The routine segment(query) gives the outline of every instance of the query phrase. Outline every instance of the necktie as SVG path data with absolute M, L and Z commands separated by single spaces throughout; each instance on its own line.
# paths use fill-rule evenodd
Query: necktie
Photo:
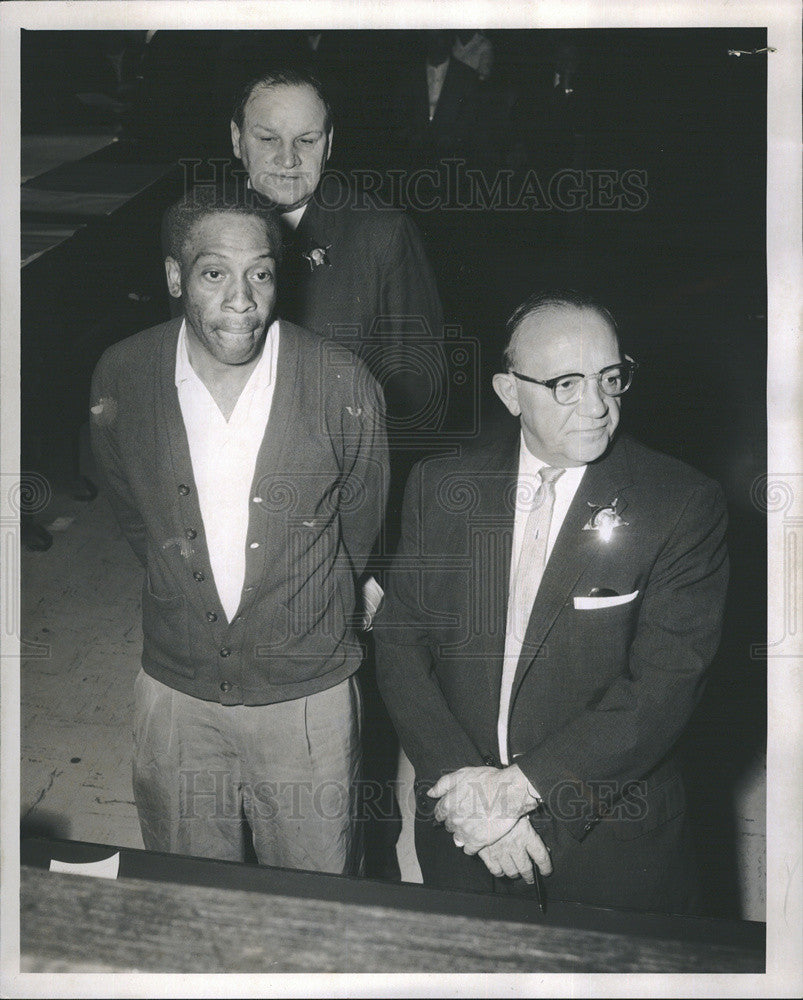
M 565 470 L 545 467 L 539 471 L 541 482 L 534 496 L 525 525 L 521 547 L 515 573 L 511 578 L 503 668 L 500 690 L 500 705 L 497 723 L 497 731 L 500 759 L 504 765 L 509 764 L 508 751 L 508 720 L 512 690 L 518 660 L 535 598 L 544 572 L 548 537 L 555 499 L 555 482 Z
M 555 482 L 566 470 L 546 466 L 539 471 L 541 482 L 535 494 L 526 524 L 512 592 L 508 625 L 519 644 L 523 642 L 533 605 L 543 574 L 546 561 L 547 543 L 555 499 Z

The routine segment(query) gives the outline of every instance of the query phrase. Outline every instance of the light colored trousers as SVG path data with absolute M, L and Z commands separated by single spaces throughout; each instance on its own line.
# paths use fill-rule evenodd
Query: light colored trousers
M 237 861 L 246 859 L 243 816 L 249 825 L 256 856 L 260 864 L 333 873 L 360 874 L 362 866 L 362 846 L 358 816 L 361 708 L 358 681 L 354 676 L 323 692 L 302 698 L 263 706 L 227 706 L 194 698 L 165 686 L 140 670 L 135 682 L 135 714 L 133 787 L 144 843 L 149 850 Z

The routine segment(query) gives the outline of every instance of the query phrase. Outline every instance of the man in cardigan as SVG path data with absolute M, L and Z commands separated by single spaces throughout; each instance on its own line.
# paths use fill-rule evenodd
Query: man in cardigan
M 362 363 L 343 348 L 273 316 L 281 240 L 275 220 L 263 208 L 204 191 L 189 195 L 167 210 L 164 226 L 168 291 L 182 302 L 184 317 L 126 339 L 107 350 L 96 367 L 92 390 L 91 427 L 94 452 L 120 524 L 144 567 L 142 670 L 136 680 L 134 792 L 145 845 L 150 849 L 242 861 L 245 814 L 258 860 L 265 864 L 341 873 L 358 871 L 362 860 L 354 805 L 360 757 L 359 696 L 355 675 L 362 653 L 352 629 L 356 585 L 381 524 L 387 485 L 387 455 L 381 391 Z
M 417 776 L 416 844 L 425 882 L 446 887 L 505 892 L 532 892 L 539 868 L 549 896 L 596 905 L 682 912 L 694 908 L 696 889 L 675 746 L 699 697 L 704 673 L 717 650 L 727 581 L 724 502 L 718 486 L 687 466 L 617 433 L 621 395 L 628 389 L 635 364 L 620 351 L 615 325 L 608 311 L 573 291 L 528 299 L 511 317 L 505 371 L 494 376 L 494 388 L 519 425 L 515 436 L 460 456 L 425 460 L 413 470 L 405 501 L 402 541 L 376 626 L 379 685 Z

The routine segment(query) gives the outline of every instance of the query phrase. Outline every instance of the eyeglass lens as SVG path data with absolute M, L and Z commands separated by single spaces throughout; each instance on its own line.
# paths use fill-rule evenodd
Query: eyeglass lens
M 620 395 L 626 391 L 630 384 L 633 372 L 628 364 L 611 368 L 593 377 L 597 379 L 601 391 L 606 395 L 614 397 Z M 555 384 L 554 393 L 557 401 L 564 404 L 574 402 L 581 397 L 585 377 L 578 375 L 572 375 L 564 378 Z

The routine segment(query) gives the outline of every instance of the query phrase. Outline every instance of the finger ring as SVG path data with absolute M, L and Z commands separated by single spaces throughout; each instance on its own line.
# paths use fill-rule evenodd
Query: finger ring
M 464 842 L 460 840 L 455 836 L 453 839 L 454 839 L 454 843 L 456 847 L 461 848 L 465 846 Z

